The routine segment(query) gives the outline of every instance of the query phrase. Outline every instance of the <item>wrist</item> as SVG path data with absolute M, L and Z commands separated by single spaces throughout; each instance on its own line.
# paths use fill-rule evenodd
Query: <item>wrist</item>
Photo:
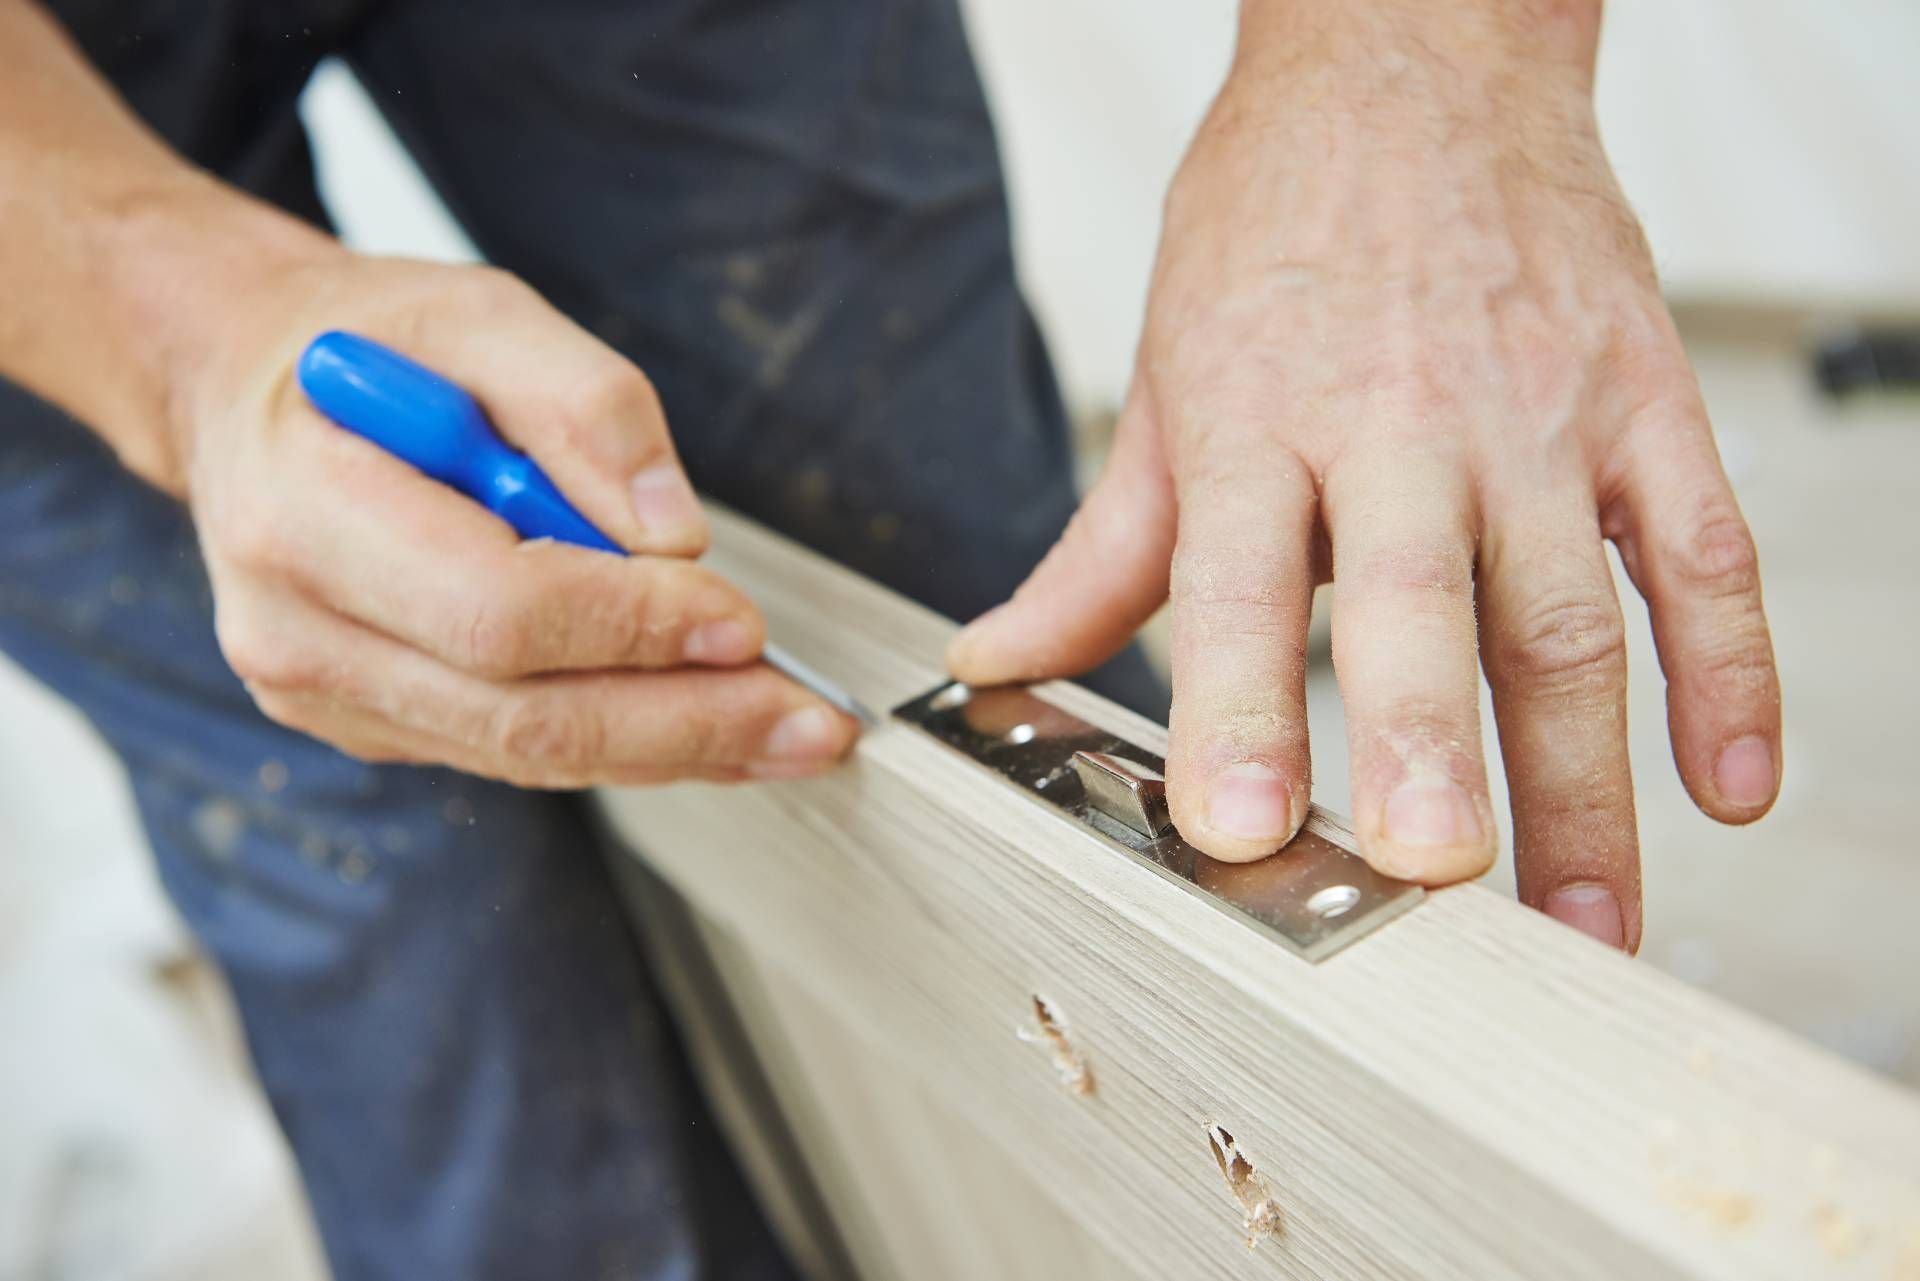
M 1188 151 L 1164 204 L 1162 262 L 1222 254 L 1219 246 L 1243 238 L 1284 246 L 1270 262 L 1276 286 L 1345 278 L 1365 290 L 1421 289 L 1447 274 L 1469 291 L 1561 261 L 1604 263 L 1611 280 L 1630 276 L 1652 288 L 1652 263 L 1598 138 L 1586 55 L 1506 44 L 1479 29 L 1502 0 L 1484 0 L 1466 20 L 1428 35 L 1398 23 L 1403 9 L 1389 0 L 1349 13 L 1345 7 L 1265 0 L 1245 0 L 1243 41 L 1232 72 Z M 1204 314 L 1216 306 L 1210 294 L 1167 289 L 1158 306 Z M 1317 25 L 1316 38 L 1283 39 L 1282 21 Z M 1451 0 L 1422 0 L 1443 13 Z
M 221 346 L 246 331 L 221 317 L 271 289 L 263 265 L 332 247 L 331 239 L 188 166 L 133 117 L 54 20 L 37 6 L 0 0 L 0 288 L 0 373 L 63 408 L 105 438 L 131 469 L 163 488 L 179 493 L 178 427 L 182 394 Z
M 1572 104 L 1590 111 L 1601 0 L 1370 0 L 1363 4 L 1329 6 L 1306 0 L 1243 0 L 1229 89 L 1251 99 L 1281 94 L 1294 103 L 1304 99 L 1372 116 L 1472 114 L 1495 118 L 1539 104 L 1561 110 Z
M 110 294 L 109 307 L 127 355 L 123 378 L 89 417 L 130 468 L 164 490 L 181 496 L 194 446 L 193 428 L 204 416 L 212 385 L 231 371 L 236 346 L 248 339 L 246 315 L 258 311 L 256 296 L 293 267 L 347 254 L 334 238 L 198 172 L 185 170 L 145 186 L 119 189 L 92 202 L 87 220 L 89 251 Z

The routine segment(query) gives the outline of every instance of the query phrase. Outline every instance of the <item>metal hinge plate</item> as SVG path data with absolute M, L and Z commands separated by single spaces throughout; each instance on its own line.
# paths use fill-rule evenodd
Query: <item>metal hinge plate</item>
M 976 689 L 952 682 L 895 708 L 893 717 L 914 726 L 1179 883 L 1259 924 L 1305 960 L 1320 961 L 1412 907 L 1424 894 L 1419 886 L 1382 876 L 1352 852 L 1352 834 L 1341 824 L 1315 807 L 1300 834 L 1277 854 L 1258 862 L 1239 864 L 1217 861 L 1197 851 L 1174 831 L 1166 815 L 1162 758 L 1082 720 L 1017 685 Z

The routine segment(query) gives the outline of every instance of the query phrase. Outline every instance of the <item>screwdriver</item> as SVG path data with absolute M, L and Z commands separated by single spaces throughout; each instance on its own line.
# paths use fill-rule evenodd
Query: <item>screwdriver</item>
M 486 507 L 527 539 L 545 538 L 624 556 L 625 551 L 578 512 L 533 460 L 512 448 L 499 436 L 474 398 L 450 380 L 373 340 L 341 331 L 327 331 L 312 340 L 295 367 L 298 383 L 313 406 L 330 420 Z M 770 641 L 760 655 L 768 665 L 868 726 L 877 723 L 875 715 L 849 693 Z

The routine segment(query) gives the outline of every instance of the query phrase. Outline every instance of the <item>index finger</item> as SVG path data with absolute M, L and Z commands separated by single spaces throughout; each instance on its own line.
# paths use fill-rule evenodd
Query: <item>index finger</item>
M 741 664 L 761 653 L 765 622 L 744 593 L 701 564 L 673 557 L 629 557 L 541 540 L 522 542 L 510 527 L 477 504 L 345 432 L 329 432 L 316 421 L 309 481 L 271 515 L 280 532 L 263 551 L 309 595 L 349 617 L 469 673 L 501 680 L 556 671 Z

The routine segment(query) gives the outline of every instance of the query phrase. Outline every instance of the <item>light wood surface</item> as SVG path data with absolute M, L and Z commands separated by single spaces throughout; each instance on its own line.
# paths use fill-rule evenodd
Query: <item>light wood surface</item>
M 604 794 L 613 825 L 686 898 L 730 962 L 719 967 L 863 1276 L 1100 1276 L 1189 1277 L 1920 1278 L 1920 1099 L 1473 885 L 1435 893 L 1408 915 L 1317 966 L 1297 960 L 1262 933 L 1138 865 L 909 728 L 891 724 L 868 733 L 850 765 L 824 780 L 729 789 L 695 786 Z M 718 513 L 715 563 L 761 601 L 774 637 L 874 707 L 890 707 L 935 685 L 949 624 L 740 520 Z M 1045 695 L 1156 752 L 1165 732 L 1069 685 Z M 1033 1025 L 1042 999 L 1095 1081 L 1078 1093 Z M 1216 1157 L 1216 1129 L 1229 1134 L 1238 1163 Z

